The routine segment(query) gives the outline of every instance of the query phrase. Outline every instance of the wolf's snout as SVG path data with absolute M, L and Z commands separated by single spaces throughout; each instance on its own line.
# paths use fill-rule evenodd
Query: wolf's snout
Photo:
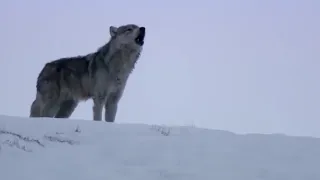
M 145 34 L 145 27 L 141 27 L 139 28 L 140 32 L 141 33 Z
M 145 35 L 145 27 L 140 27 L 139 29 L 139 33 L 138 37 L 142 38 L 143 39 Z
M 141 46 L 144 44 L 145 31 L 145 27 L 140 27 L 139 29 L 139 33 L 136 39 L 136 43 Z

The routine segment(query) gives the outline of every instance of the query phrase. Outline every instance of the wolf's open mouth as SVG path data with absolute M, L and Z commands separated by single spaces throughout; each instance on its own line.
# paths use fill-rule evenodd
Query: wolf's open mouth
M 139 34 L 136 38 L 135 40 L 138 45 L 142 46 L 144 43 L 145 32 L 145 28 L 144 27 L 140 27 L 139 30 Z

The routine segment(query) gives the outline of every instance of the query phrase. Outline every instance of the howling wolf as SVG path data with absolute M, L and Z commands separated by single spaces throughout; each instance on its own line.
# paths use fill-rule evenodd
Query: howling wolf
M 95 52 L 82 56 L 63 58 L 49 62 L 44 67 L 38 76 L 36 87 L 37 90 L 36 97 L 31 106 L 30 117 L 44 117 L 69 118 L 77 106 L 80 101 L 85 101 L 92 98 L 93 102 L 93 120 L 98 121 L 102 121 L 102 111 L 105 106 L 105 121 L 110 122 L 114 122 L 117 110 L 117 105 L 122 95 L 128 79 L 142 51 L 145 35 L 145 27 L 140 27 L 134 24 L 129 24 L 118 27 L 110 26 L 109 30 L 111 36 L 109 41 Z

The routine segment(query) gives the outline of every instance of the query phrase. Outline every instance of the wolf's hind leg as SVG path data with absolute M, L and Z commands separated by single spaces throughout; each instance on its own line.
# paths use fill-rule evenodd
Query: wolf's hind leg
M 53 118 L 55 116 L 59 109 L 60 104 L 57 98 L 51 98 L 53 99 L 48 99 L 44 104 L 42 111 L 42 117 L 49 117 Z
M 36 98 L 32 103 L 30 109 L 30 113 L 29 117 L 41 117 L 41 113 L 42 103 L 40 99 L 38 98 Z
M 69 118 L 72 114 L 76 108 L 78 104 L 78 101 L 73 100 L 71 99 L 72 100 L 67 100 L 63 101 L 60 105 L 60 108 L 57 113 L 55 117 L 56 118 Z

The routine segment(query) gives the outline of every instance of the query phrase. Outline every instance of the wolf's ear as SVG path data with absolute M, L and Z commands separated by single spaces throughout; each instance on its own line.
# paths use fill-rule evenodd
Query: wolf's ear
M 115 36 L 117 31 L 117 27 L 112 26 L 111 25 L 109 29 L 111 37 L 114 37 Z

